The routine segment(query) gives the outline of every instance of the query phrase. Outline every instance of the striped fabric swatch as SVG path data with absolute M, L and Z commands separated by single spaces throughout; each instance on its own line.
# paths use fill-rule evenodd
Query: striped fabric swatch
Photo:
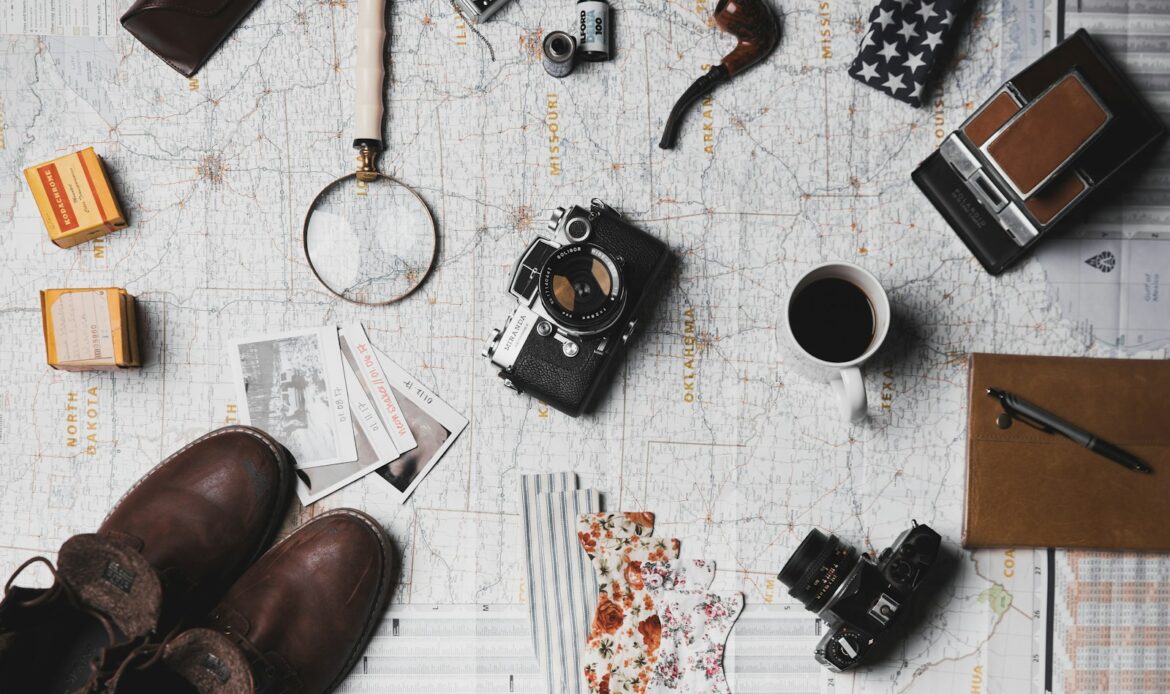
M 582 676 L 581 649 L 588 632 L 598 593 L 595 573 L 576 536 L 576 520 L 580 514 L 600 511 L 600 494 L 595 490 L 577 490 L 576 474 L 566 473 L 527 475 L 521 477 L 523 531 L 527 562 L 530 619 L 535 653 L 545 675 L 549 693 L 577 694 L 586 691 Z

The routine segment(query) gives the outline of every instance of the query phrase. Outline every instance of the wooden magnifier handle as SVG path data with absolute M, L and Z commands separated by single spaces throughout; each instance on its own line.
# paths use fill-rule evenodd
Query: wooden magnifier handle
M 385 0 L 360 0 L 358 4 L 356 85 L 354 146 L 359 147 L 364 144 L 376 151 L 381 149 L 382 138 L 384 71 L 384 52 L 386 33 Z

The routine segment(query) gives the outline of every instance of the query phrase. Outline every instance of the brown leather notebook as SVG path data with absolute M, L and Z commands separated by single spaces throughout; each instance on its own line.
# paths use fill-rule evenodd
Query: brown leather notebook
M 963 543 L 964 547 L 1058 547 L 1115 550 L 1170 551 L 1170 361 L 1077 358 L 974 354 L 970 357 L 967 474 Z M 996 420 L 1003 410 L 999 401 L 985 394 L 988 387 L 1008 391 L 1141 458 L 1154 469 L 1153 475 L 1132 471 L 1057 434 L 1047 434 L 1016 419 L 1008 429 L 998 428 Z

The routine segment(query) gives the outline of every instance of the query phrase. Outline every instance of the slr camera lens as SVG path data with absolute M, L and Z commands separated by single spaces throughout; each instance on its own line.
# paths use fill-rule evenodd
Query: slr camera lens
M 573 330 L 584 332 L 597 332 L 610 326 L 620 313 L 622 306 L 622 283 L 618 268 L 612 258 L 598 247 L 587 243 L 561 249 L 548 260 L 541 274 L 541 297 L 545 306 L 558 321 Z
M 806 537 L 779 573 L 779 580 L 789 588 L 789 594 L 802 602 L 805 608 L 815 613 L 821 610 L 859 561 L 856 549 L 843 543 L 834 535 L 826 537 L 824 533 L 814 529 Z

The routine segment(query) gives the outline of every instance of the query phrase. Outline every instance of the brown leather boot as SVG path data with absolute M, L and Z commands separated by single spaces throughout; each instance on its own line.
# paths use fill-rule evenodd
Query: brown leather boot
M 166 459 L 137 483 L 118 503 L 96 533 L 73 536 L 61 548 L 56 569 L 43 557 L 27 562 L 43 561 L 54 573 L 54 584 L 49 590 L 14 588 L 10 579 L 0 610 L 0 679 L 5 691 L 67 693 L 95 688 L 100 669 L 117 667 L 117 659 L 151 636 L 161 638 L 170 630 L 205 613 L 272 540 L 287 508 L 294 480 L 290 458 L 275 440 L 255 428 L 238 426 L 220 429 L 202 437 Z
M 136 550 L 157 570 L 164 587 L 162 627 L 167 629 L 190 618 L 201 618 L 223 595 L 226 590 L 271 544 L 289 507 L 295 479 L 292 461 L 281 444 L 261 430 L 245 426 L 230 426 L 208 433 L 166 459 L 137 483 L 114 508 L 98 530 L 97 537 Z
M 392 591 L 392 541 L 373 518 L 356 510 L 344 509 L 324 514 L 302 526 L 270 550 L 232 586 L 227 595 L 212 612 L 206 628 L 188 630 L 152 652 L 147 646 L 125 662 L 108 684 L 110 694 L 151 694 L 164 691 L 186 694 L 323 694 L 336 688 L 359 659 L 377 627 Z

